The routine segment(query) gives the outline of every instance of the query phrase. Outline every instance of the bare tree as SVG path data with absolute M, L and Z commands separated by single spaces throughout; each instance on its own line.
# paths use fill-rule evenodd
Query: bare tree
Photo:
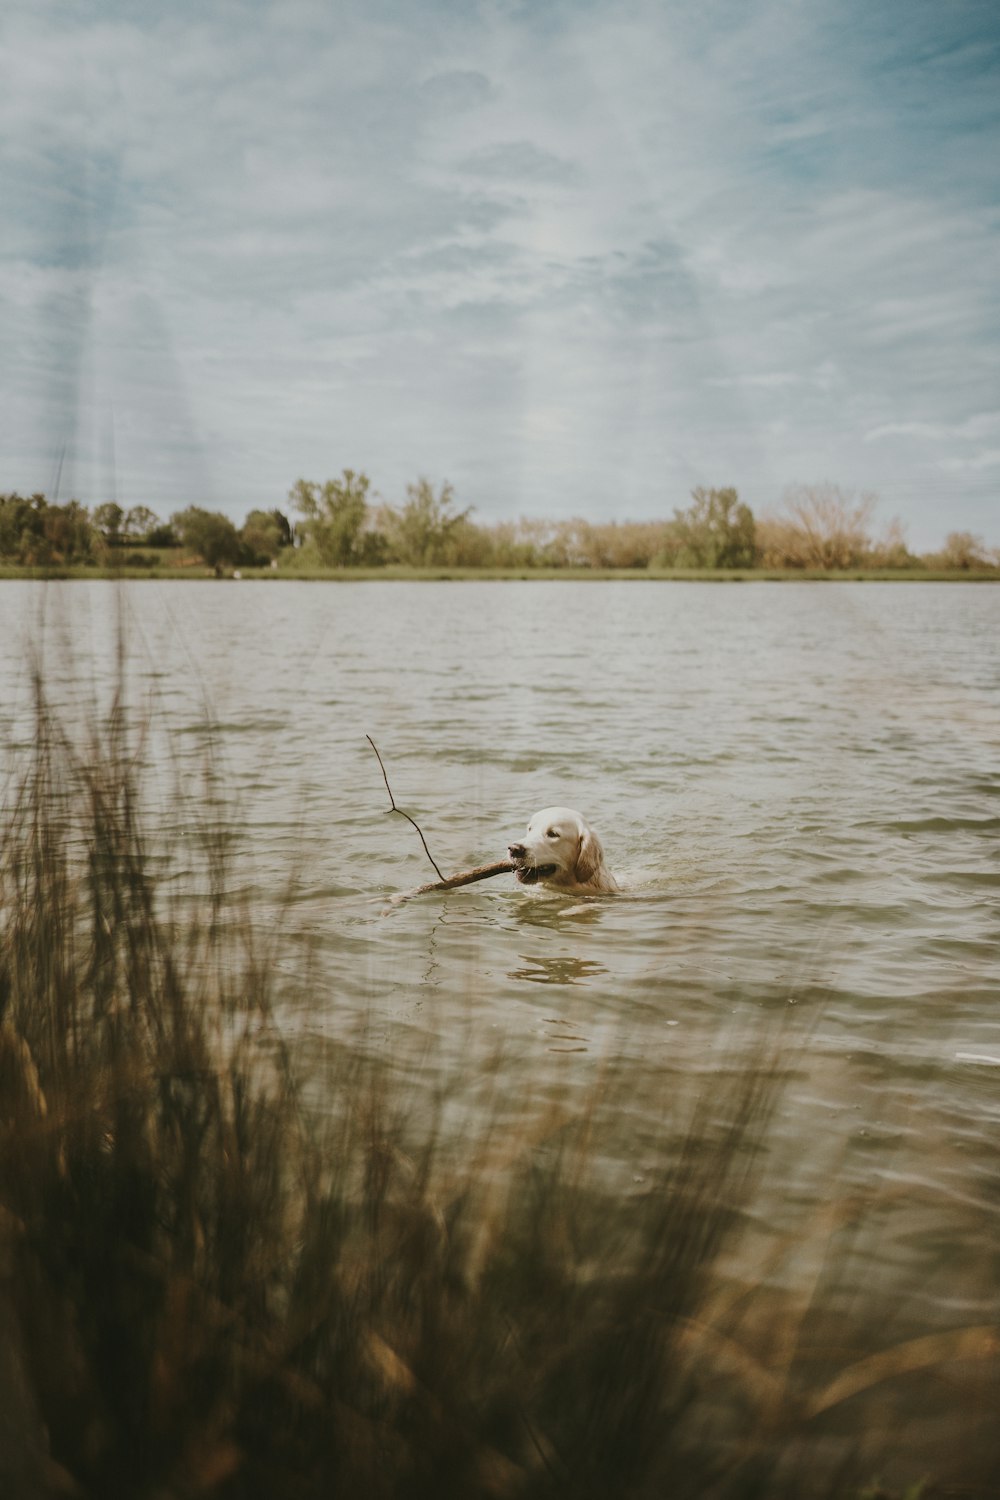
M 966 571 L 990 566 L 990 559 L 982 537 L 965 531 L 959 532 L 948 533 L 940 558 L 941 565 L 949 569 Z
M 768 566 L 839 569 L 860 565 L 869 560 L 872 552 L 871 520 L 878 498 L 872 493 L 863 493 L 859 498 L 828 481 L 817 484 L 791 486 L 784 495 L 784 515 L 762 518 L 758 526 L 761 561 Z

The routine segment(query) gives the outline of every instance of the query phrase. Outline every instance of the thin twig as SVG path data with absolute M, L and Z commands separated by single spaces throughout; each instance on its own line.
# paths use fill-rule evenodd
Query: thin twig
M 423 834 L 416 821 L 396 805 L 381 756 L 373 740 L 366 734 L 367 739 L 377 757 L 391 802 L 391 811 L 396 812 L 403 816 L 417 831 L 429 860 L 434 868 L 440 880 L 444 881 L 446 879 L 431 854 Z

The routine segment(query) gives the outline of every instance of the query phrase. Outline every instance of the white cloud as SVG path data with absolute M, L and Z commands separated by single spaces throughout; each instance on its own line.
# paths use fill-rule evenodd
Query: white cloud
M 888 437 L 913 437 L 935 442 L 963 439 L 976 440 L 1000 429 L 1000 410 L 976 414 L 958 422 L 947 423 L 931 421 L 908 421 L 888 423 L 876 428 L 865 434 L 865 441 L 874 441 Z

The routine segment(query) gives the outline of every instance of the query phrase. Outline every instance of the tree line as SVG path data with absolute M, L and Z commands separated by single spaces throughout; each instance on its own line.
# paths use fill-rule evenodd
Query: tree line
M 59 505 L 38 492 L 28 497 L 0 493 L 0 561 L 31 566 L 74 565 L 126 563 L 130 566 L 157 565 L 161 551 L 171 548 L 189 561 L 205 563 L 210 567 L 266 566 L 295 540 L 291 524 L 281 510 L 251 510 L 240 528 L 226 515 L 193 505 L 175 513 L 164 523 L 150 508 L 139 505 L 126 510 L 114 501 L 100 504 L 91 511 L 74 499 Z M 144 547 L 155 549 L 149 556 L 135 550 Z
M 831 570 L 933 567 L 964 571 L 1000 568 L 1000 552 L 969 532 L 950 532 L 941 551 L 917 556 L 908 550 L 900 523 L 892 520 L 880 534 L 874 529 L 875 495 L 854 495 L 831 483 L 795 486 L 786 492 L 781 510 L 758 517 L 733 487 L 693 489 L 690 504 L 664 519 L 641 522 L 548 521 L 527 519 L 485 525 L 474 522 L 472 507 L 457 508 L 453 487 L 446 481 L 436 488 L 425 477 L 407 486 L 405 502 L 396 508 L 373 494 L 367 474 L 346 468 L 338 478 L 320 482 L 298 479 L 287 496 L 294 520 L 282 509 L 251 510 L 240 527 L 222 513 L 191 505 L 164 522 L 145 505 L 124 509 L 114 501 L 98 505 L 92 512 L 75 500 L 58 505 L 41 495 L 0 494 L 0 560 L 31 566 L 123 563 L 156 566 L 164 549 L 174 549 L 174 561 L 205 565 L 219 573 L 228 568 L 274 566 L 287 570 L 405 565 L 465 568 L 730 569 L 770 568 Z

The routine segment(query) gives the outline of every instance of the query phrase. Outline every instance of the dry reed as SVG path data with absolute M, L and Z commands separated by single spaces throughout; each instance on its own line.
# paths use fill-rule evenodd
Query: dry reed
M 232 918 L 229 840 L 209 819 L 201 847 L 203 898 L 172 905 L 145 824 L 136 739 L 121 696 L 82 748 L 61 727 L 36 673 L 34 745 L 8 791 L 0 850 L 0 1304 L 1 1490 L 13 1500 L 60 1494 L 94 1497 L 413 1497 L 688 1497 L 854 1493 L 856 1474 L 819 1463 L 812 1449 L 790 1464 L 791 1437 L 886 1370 L 849 1368 L 804 1388 L 796 1358 L 802 1321 L 786 1322 L 769 1359 L 747 1331 L 745 1301 L 717 1276 L 748 1206 L 782 1077 L 769 1040 L 732 1069 L 729 1088 L 694 1108 L 684 1129 L 665 1124 L 659 1174 L 648 1192 L 624 1202 L 609 1194 L 594 1166 L 595 1116 L 529 1119 L 499 1157 L 470 1144 L 463 1160 L 441 1152 L 434 1128 L 407 1128 L 387 1077 L 358 1051 L 341 1048 L 322 1112 L 310 1105 L 277 1023 L 273 954 L 248 915 Z

